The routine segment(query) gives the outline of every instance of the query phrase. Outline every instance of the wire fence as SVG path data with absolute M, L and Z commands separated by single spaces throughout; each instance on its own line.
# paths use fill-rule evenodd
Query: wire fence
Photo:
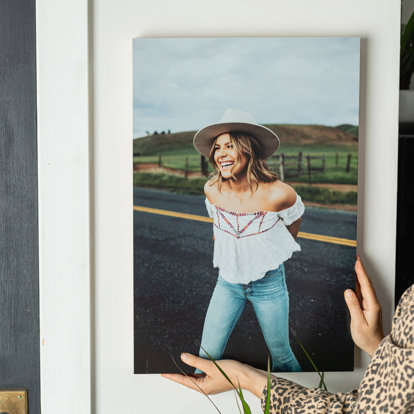
M 312 155 L 299 152 L 295 155 L 282 153 L 271 157 L 267 160 L 267 164 L 270 170 L 278 173 L 281 180 L 283 181 L 300 177 L 302 179 L 312 183 L 316 177 L 319 179 L 325 175 L 333 174 L 348 175 L 351 171 L 355 172 L 357 168 L 357 161 L 356 156 L 350 153 L 340 153 L 325 155 Z M 174 173 L 189 178 L 195 176 L 203 176 L 208 177 L 212 170 L 207 158 L 203 156 L 198 157 L 199 161 L 193 156 L 181 157 L 179 158 L 175 157 L 172 163 L 171 157 L 159 155 L 155 164 L 156 158 L 151 162 L 147 162 L 139 157 L 134 157 L 134 170 L 136 171 L 148 169 L 154 167 L 164 171 Z

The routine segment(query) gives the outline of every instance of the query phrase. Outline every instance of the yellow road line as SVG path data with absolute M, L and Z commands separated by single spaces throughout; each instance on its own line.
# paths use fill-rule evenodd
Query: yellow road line
M 140 206 L 134 206 L 133 209 L 137 211 L 161 215 L 180 218 L 185 219 L 196 221 L 212 223 L 213 219 L 203 216 L 172 211 L 152 208 Z M 301 238 L 323 242 L 348 246 L 352 247 L 356 247 L 356 241 L 354 240 L 330 236 L 321 235 L 303 232 L 299 232 L 297 237 Z
M 206 222 L 213 222 L 212 218 L 196 215 L 183 213 L 171 211 L 152 208 L 145 207 L 141 206 L 134 206 L 133 209 L 137 211 L 162 215 L 181 218 L 197 221 Z
M 344 245 L 352 247 L 356 247 L 356 241 L 354 240 L 329 236 L 315 234 L 302 232 L 298 232 L 298 237 L 304 238 L 307 239 L 336 244 Z

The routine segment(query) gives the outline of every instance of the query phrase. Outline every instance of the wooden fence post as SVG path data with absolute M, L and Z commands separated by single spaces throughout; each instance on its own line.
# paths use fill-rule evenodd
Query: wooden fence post
M 307 158 L 307 162 L 308 176 L 308 181 L 310 185 L 311 183 L 311 164 L 310 155 L 307 155 L 306 158 Z
M 323 155 L 322 160 L 322 173 L 326 172 L 325 171 L 325 155 Z
M 184 176 L 187 180 L 188 176 L 188 172 L 189 174 L 188 167 L 189 169 L 188 162 L 188 157 L 186 157 L 185 162 L 185 171 Z
M 206 160 L 206 158 L 202 155 L 200 155 L 201 159 L 200 160 L 201 170 L 201 174 L 206 177 L 208 176 L 208 166 Z
M 162 158 L 160 154 L 159 156 L 158 163 L 158 167 L 161 168 L 162 166 Z
M 298 175 L 300 175 L 302 170 L 302 152 L 299 152 L 298 157 Z
M 346 172 L 349 173 L 350 171 L 351 156 L 350 152 L 347 157 L 347 159 Z
M 285 158 L 283 153 L 281 153 L 279 157 L 280 164 L 279 169 L 280 180 L 283 181 L 285 180 Z

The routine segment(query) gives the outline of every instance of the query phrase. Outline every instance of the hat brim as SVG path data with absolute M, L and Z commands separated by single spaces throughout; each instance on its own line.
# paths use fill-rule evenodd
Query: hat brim
M 278 136 L 270 129 L 261 125 L 248 123 L 236 122 L 225 123 L 219 123 L 207 126 L 199 130 L 194 136 L 193 143 L 197 151 L 208 158 L 214 141 L 218 136 L 225 133 L 236 132 L 245 133 L 253 136 L 259 140 L 262 149 L 261 158 L 265 159 L 271 156 L 278 148 L 280 144 Z

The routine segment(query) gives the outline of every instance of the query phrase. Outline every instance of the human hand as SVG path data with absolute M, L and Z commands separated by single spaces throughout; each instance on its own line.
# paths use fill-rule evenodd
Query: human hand
M 350 325 L 352 337 L 356 345 L 366 352 L 372 357 L 379 344 L 384 337 L 382 322 L 382 310 L 371 281 L 363 266 L 363 265 L 358 255 L 355 265 L 356 276 L 357 276 L 355 293 L 351 289 L 345 290 L 345 300 L 351 316 L 351 321 Z
M 214 364 L 213 362 L 184 352 L 181 356 L 182 361 L 192 367 L 197 368 L 206 374 L 192 374 L 187 376 L 180 374 L 162 374 L 163 377 L 183 385 L 194 390 L 201 392 L 198 386 L 207 394 L 215 394 L 233 389 L 233 387 Z M 267 382 L 267 373 L 236 361 L 232 360 L 218 360 L 217 363 L 230 379 L 235 386 L 248 390 L 258 397 L 260 397 Z

